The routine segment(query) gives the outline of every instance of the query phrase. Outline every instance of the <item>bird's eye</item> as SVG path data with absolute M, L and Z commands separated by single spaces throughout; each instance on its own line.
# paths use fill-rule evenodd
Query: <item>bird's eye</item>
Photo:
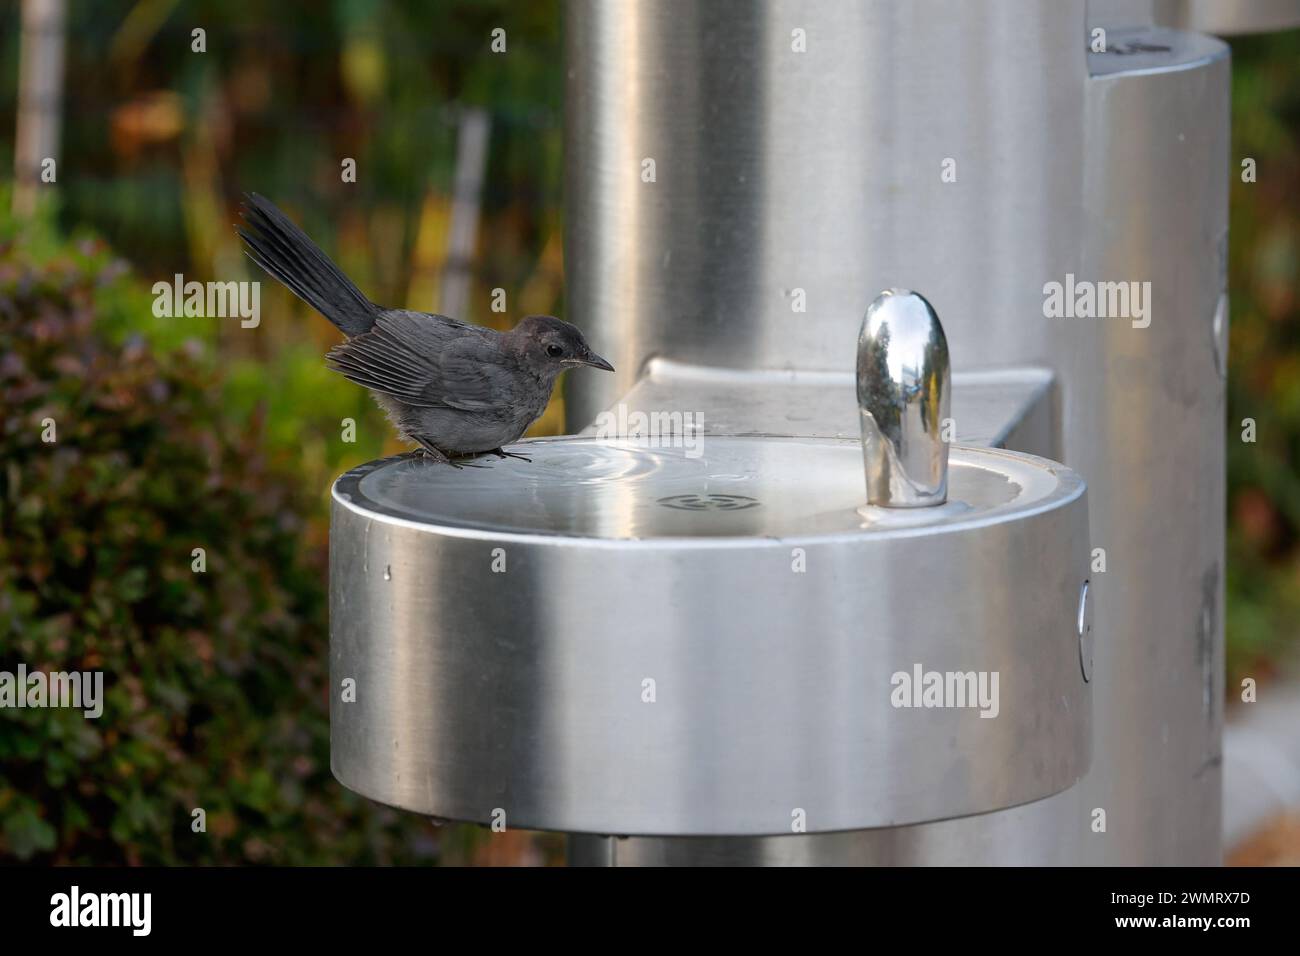
M 546 351 L 547 355 L 553 358 L 558 358 L 563 354 L 563 350 L 560 346 L 553 344 L 546 346 Z

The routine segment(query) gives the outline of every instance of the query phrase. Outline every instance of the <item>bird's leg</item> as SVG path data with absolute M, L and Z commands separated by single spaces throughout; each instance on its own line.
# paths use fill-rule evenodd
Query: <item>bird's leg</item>
M 459 463 L 442 451 L 423 438 L 414 437 L 414 439 L 420 446 L 426 459 L 442 464 L 447 464 L 459 469 L 467 466 L 465 464 Z M 485 467 L 471 465 L 468 467 Z
M 495 455 L 501 458 L 515 458 L 530 463 L 533 461 L 530 457 L 520 454 L 507 452 L 502 448 L 490 449 L 487 453 Z

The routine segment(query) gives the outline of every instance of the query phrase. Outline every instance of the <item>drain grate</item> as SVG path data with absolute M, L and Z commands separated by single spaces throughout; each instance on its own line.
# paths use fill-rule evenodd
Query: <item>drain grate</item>
M 752 497 L 730 494 L 682 494 L 658 499 L 659 505 L 680 510 L 699 511 L 730 511 L 741 510 L 757 506 L 760 502 Z

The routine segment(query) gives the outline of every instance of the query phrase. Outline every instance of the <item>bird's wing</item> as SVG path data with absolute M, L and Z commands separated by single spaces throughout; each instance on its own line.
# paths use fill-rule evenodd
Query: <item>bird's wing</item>
M 506 406 L 512 399 L 514 378 L 507 362 L 509 358 L 490 331 L 430 314 L 393 311 L 382 314 L 372 329 L 333 348 L 327 355 L 330 366 L 357 384 L 391 396 L 407 404 L 423 407 L 444 407 L 465 410 L 484 410 Z

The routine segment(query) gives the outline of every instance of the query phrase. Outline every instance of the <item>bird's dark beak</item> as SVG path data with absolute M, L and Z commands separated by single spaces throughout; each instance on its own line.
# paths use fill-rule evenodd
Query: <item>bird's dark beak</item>
M 594 353 L 589 352 L 582 363 L 589 366 L 611 372 L 615 371 L 614 367 L 605 359 Z

